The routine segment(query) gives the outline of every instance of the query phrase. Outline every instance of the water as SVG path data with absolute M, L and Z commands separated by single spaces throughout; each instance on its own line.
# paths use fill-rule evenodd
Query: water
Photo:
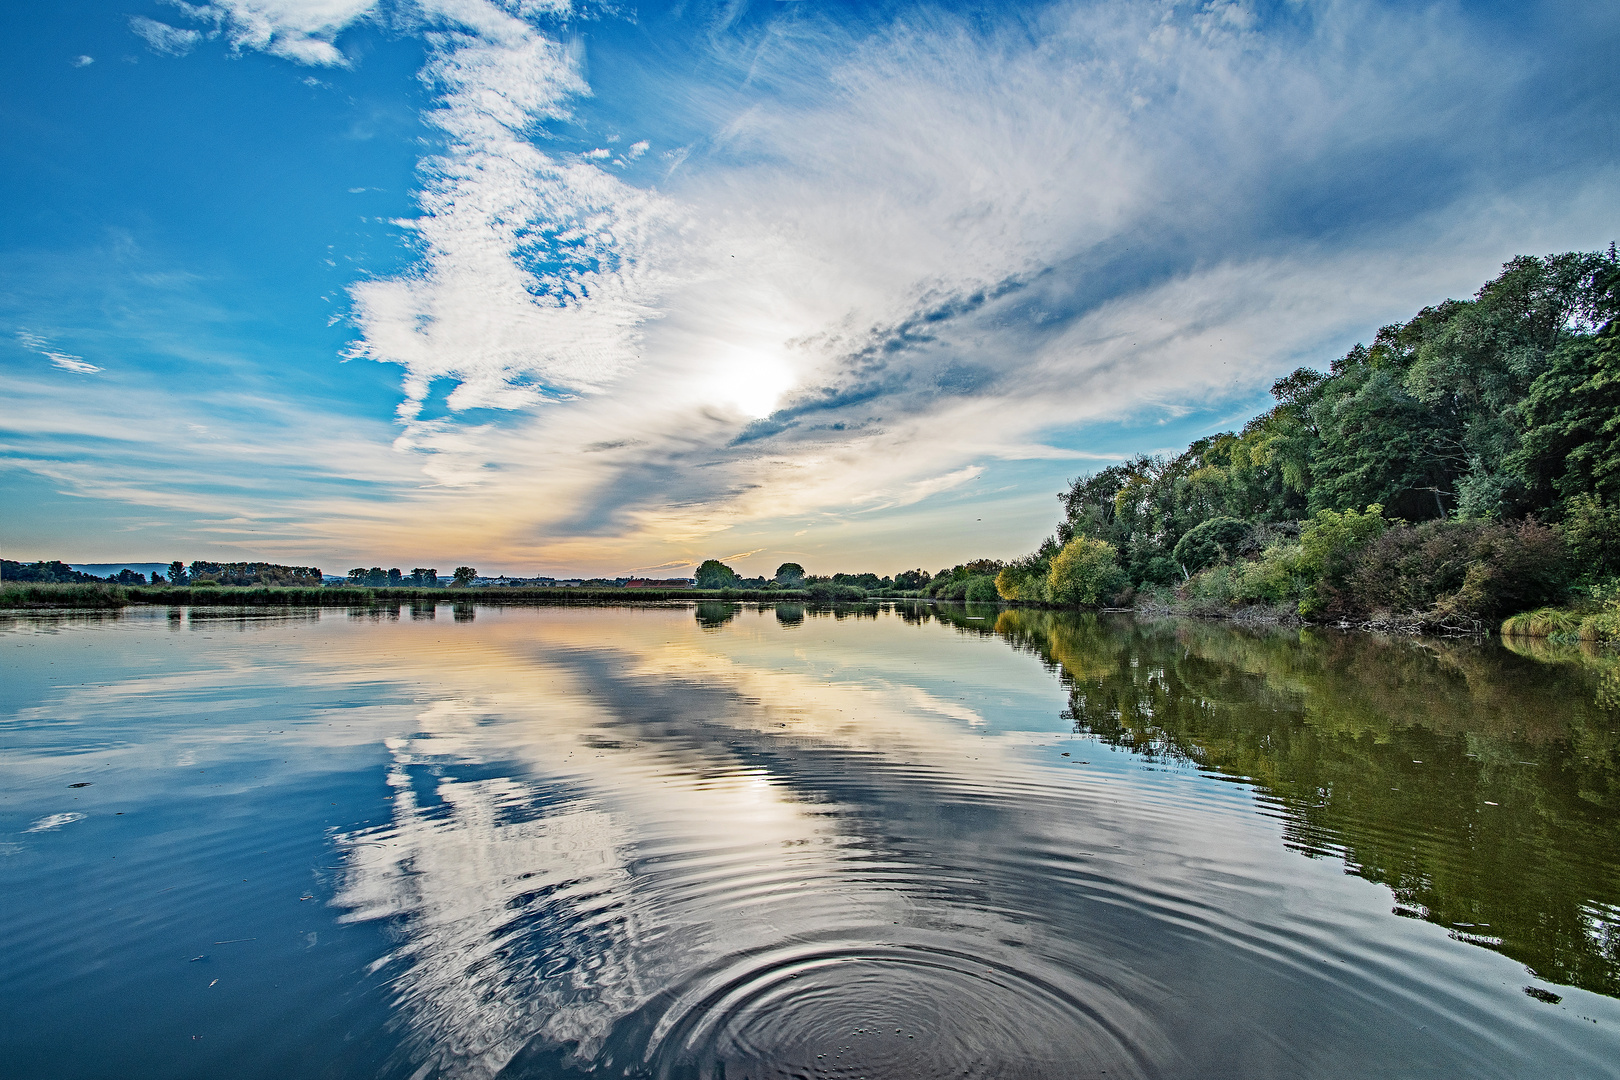
M 1568 650 L 1523 657 L 1494 644 L 1448 644 L 977 608 L 696 605 L 618 608 L 422 606 L 376 611 L 136 611 L 100 617 L 8 616 L 0 625 L 0 1052 L 7 1077 L 1259 1077 L 1609 1077 L 1620 1075 L 1620 685 L 1613 660 Z

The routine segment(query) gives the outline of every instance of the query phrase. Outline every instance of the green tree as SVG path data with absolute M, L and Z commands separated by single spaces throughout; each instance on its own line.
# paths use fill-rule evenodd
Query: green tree
M 1069 542 L 1052 558 L 1048 578 L 1049 593 L 1054 602 L 1067 605 L 1097 605 L 1105 602 L 1127 584 L 1127 579 L 1119 566 L 1115 547 L 1106 541 L 1078 536 Z
M 785 562 L 778 567 L 773 576 L 774 580 L 785 587 L 797 587 L 803 584 L 806 573 L 802 565 L 795 562 Z
M 1517 472 L 1542 503 L 1588 494 L 1620 502 L 1620 327 L 1615 320 L 1594 337 L 1572 340 L 1556 351 L 1546 369 L 1534 380 L 1520 408 L 1526 428 L 1520 447 L 1508 458 L 1508 465 Z
M 739 577 L 733 569 L 718 560 L 708 559 L 699 566 L 696 573 L 696 587 L 706 589 L 727 588 L 735 585 Z
M 177 586 L 183 586 L 189 583 L 189 579 L 185 564 L 181 561 L 177 560 L 170 563 L 168 569 L 168 575 L 170 583 Z
M 1173 548 L 1172 557 L 1188 574 L 1194 573 L 1216 562 L 1236 556 L 1240 548 L 1253 532 L 1253 527 L 1247 522 L 1229 516 L 1218 516 L 1203 522 L 1185 533 Z
M 894 587 L 899 590 L 908 591 L 920 590 L 932 580 L 932 576 L 926 571 L 919 568 L 900 572 L 895 575 L 893 581 Z
M 453 586 L 465 588 L 471 585 L 477 576 L 477 570 L 469 566 L 459 566 L 453 572 Z

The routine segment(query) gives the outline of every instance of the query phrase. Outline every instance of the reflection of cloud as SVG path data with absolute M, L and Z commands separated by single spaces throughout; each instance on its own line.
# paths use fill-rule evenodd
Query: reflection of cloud
M 403 966 L 392 981 L 410 1025 L 413 1062 L 455 1077 L 491 1077 L 531 1038 L 577 1047 L 589 1059 L 616 1023 L 709 961 L 828 926 L 891 926 L 919 896 L 896 890 L 910 871 L 831 815 L 836 799 L 796 783 L 788 766 L 797 754 L 851 753 L 870 784 L 886 762 L 978 787 L 984 770 L 1019 769 L 1015 757 L 953 721 L 977 722 L 977 712 L 910 685 L 836 681 L 731 654 L 723 639 L 670 630 L 689 625 L 687 610 L 631 614 L 609 640 L 592 633 L 603 613 L 558 611 L 516 622 L 480 623 L 480 647 L 444 669 L 435 681 L 439 698 L 418 715 L 413 737 L 390 741 L 393 821 L 339 836 L 347 865 L 334 901 L 351 921 L 393 919 L 405 935 L 391 959 Z M 782 771 L 759 763 L 758 749 L 784 757 Z M 980 911 L 954 916 L 995 922 Z
M 23 832 L 27 833 L 34 833 L 54 830 L 71 823 L 84 819 L 86 815 L 78 812 L 68 812 L 49 815 L 39 819 Z

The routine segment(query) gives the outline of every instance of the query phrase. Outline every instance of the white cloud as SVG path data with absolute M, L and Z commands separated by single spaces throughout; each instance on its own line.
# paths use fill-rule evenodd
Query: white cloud
M 170 0 L 171 5 L 193 20 L 209 22 L 226 35 L 233 48 L 263 51 L 306 65 L 344 66 L 348 63 L 333 41 L 344 29 L 375 12 L 379 0 L 225 0 L 199 5 Z
M 160 53 L 176 56 L 184 55 L 203 39 L 203 34 L 195 29 L 179 28 L 142 16 L 137 15 L 129 17 L 129 24 L 133 32 L 144 40 L 151 49 Z
M 1000 24 L 920 14 L 854 39 L 811 19 L 708 58 L 731 81 L 660 88 L 690 107 L 679 147 L 660 151 L 659 188 L 627 182 L 661 132 L 623 132 L 628 150 L 588 125 L 589 91 L 575 54 L 533 17 L 566 15 L 567 5 L 431 0 L 411 9 L 432 43 L 424 77 L 438 97 L 426 118 L 443 140 L 422 166 L 420 213 L 404 224 L 421 255 L 411 272 L 354 286 L 355 356 L 401 366 L 400 451 L 385 467 L 370 445 L 358 457 L 387 482 L 393 504 L 321 499 L 319 529 L 386 544 L 402 518 L 431 521 L 444 542 L 552 569 L 604 570 L 681 559 L 770 541 L 759 531 L 873 536 L 886 513 L 993 495 L 1008 463 L 1107 458 L 1080 436 L 1085 425 L 1246 400 L 1282 370 L 1316 362 L 1427 302 L 1472 291 L 1509 254 L 1598 244 L 1613 229 L 1620 174 L 1576 166 L 1543 175 L 1498 143 L 1525 130 L 1506 103 L 1534 58 L 1474 39 L 1461 15 L 1345 2 L 1303 8 L 1263 29 L 1242 7 L 1144 3 L 1058 4 Z M 339 64 L 342 30 L 379 12 L 374 0 L 223 0 L 183 11 L 245 47 L 306 63 Z M 582 140 L 571 148 L 535 133 L 550 127 Z
M 18 340 L 24 347 L 49 359 L 53 365 L 61 369 L 80 374 L 89 374 L 102 371 L 101 367 L 85 361 L 82 357 L 53 348 L 47 339 L 31 332 L 24 330 L 17 333 Z
M 451 408 L 521 408 L 556 396 L 603 390 L 633 365 L 642 324 L 657 313 L 649 304 L 658 286 L 642 255 L 656 233 L 668 227 L 668 206 L 659 196 L 627 185 L 586 160 L 567 162 L 540 151 L 526 134 L 538 122 L 568 116 L 569 99 L 586 91 L 566 48 L 491 5 L 455 5 L 456 18 L 480 33 L 443 35 L 425 74 L 443 95 L 427 120 L 446 135 L 445 151 L 423 163 L 429 184 L 420 198 L 423 215 L 405 224 L 422 243 L 423 263 L 408 277 L 362 283 L 352 290 L 363 336 L 353 355 L 403 365 L 406 373 L 401 417 L 414 422 L 434 379 L 454 379 Z M 422 446 L 443 432 L 433 425 L 411 424 L 402 446 Z
M 89 66 L 95 62 L 94 58 L 88 55 L 79 55 L 71 61 L 71 65 L 77 68 L 81 68 Z

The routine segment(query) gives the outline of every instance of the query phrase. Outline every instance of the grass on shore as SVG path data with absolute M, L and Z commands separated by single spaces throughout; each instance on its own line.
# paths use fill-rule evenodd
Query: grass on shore
M 1538 638 L 1606 644 L 1620 642 L 1620 611 L 1611 605 L 1600 610 L 1590 606 L 1569 608 L 1548 607 L 1508 617 L 1502 624 L 1501 633 L 1505 638 Z

